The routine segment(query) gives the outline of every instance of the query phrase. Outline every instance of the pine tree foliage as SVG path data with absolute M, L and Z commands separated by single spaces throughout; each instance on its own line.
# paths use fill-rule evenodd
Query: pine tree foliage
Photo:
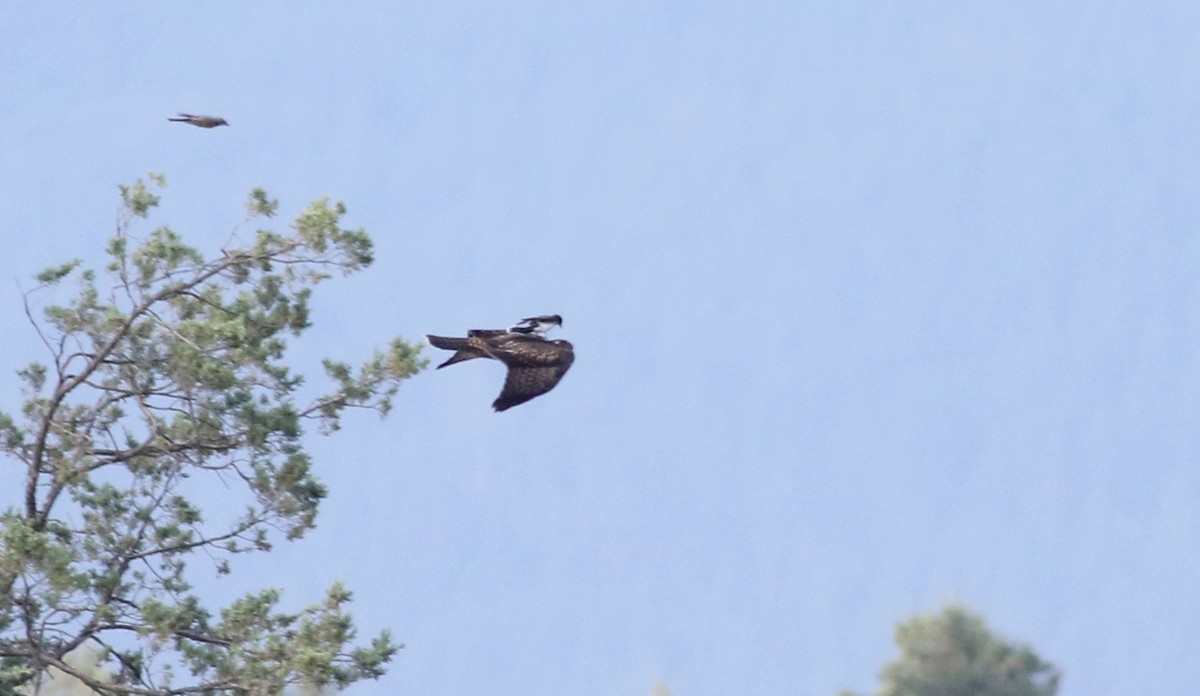
M 1053 696 L 1057 693 L 1060 677 L 1058 670 L 1035 653 L 1029 646 L 1008 641 L 991 633 L 982 618 L 958 606 L 950 605 L 939 614 L 918 615 L 898 626 L 894 635 L 902 654 L 897 659 L 885 666 L 881 675 L 884 684 L 877 696 Z
M 299 611 L 281 611 L 279 591 L 268 587 L 213 610 L 193 589 L 188 563 L 226 574 L 236 554 L 269 551 L 280 539 L 298 539 L 311 529 L 326 489 L 315 476 L 302 440 L 307 426 L 325 434 L 337 430 L 346 408 L 364 408 L 386 414 L 401 383 L 425 366 L 416 346 L 397 339 L 357 367 L 327 359 L 328 389 L 304 399 L 312 389 L 284 363 L 289 340 L 309 327 L 309 294 L 322 280 L 362 270 L 372 262 L 372 241 L 363 231 L 341 228 L 344 206 L 320 200 L 301 213 L 287 233 L 260 229 L 251 242 L 206 258 L 166 225 L 135 236 L 159 201 L 160 176 L 121 189 L 123 208 L 102 272 L 73 261 L 41 272 L 25 306 L 48 357 L 19 371 L 25 396 L 18 412 L 0 412 L 0 473 L 8 488 L 20 491 L 18 504 L 0 512 L 0 694 L 29 688 L 52 667 L 103 694 L 279 694 L 288 685 L 342 687 L 361 679 L 379 677 L 397 648 L 386 632 L 359 646 L 347 606 L 352 594 L 336 583 L 318 603 Z M 95 651 L 107 679 L 67 663 L 65 656 L 79 649 Z M 247 206 L 255 222 L 274 215 L 278 204 L 256 189 Z M 34 301 L 68 292 L 74 282 L 73 299 L 34 310 Z

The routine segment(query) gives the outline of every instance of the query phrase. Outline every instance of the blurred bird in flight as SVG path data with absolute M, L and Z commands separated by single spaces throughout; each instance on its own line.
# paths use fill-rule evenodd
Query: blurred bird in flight
M 220 126 L 229 126 L 228 122 L 224 118 L 205 115 L 201 115 L 184 113 L 179 113 L 177 118 L 169 118 L 168 121 L 188 123 L 199 127 L 208 129 Z
M 515 325 L 509 328 L 508 332 L 535 335 L 543 334 L 552 329 L 557 327 L 561 327 L 563 319 L 560 315 L 555 314 L 553 315 L 542 315 L 523 319 Z

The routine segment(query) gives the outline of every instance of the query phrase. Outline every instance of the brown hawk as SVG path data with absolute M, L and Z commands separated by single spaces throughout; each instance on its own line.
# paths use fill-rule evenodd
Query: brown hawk
M 501 393 L 492 405 L 496 411 L 503 411 L 546 393 L 555 387 L 569 369 L 574 360 L 573 345 L 565 340 L 550 341 L 539 337 L 513 333 L 503 330 L 472 330 L 466 338 L 459 338 L 428 335 L 430 344 L 438 348 L 456 351 L 453 356 L 437 368 L 476 358 L 490 358 L 505 363 L 507 374 Z

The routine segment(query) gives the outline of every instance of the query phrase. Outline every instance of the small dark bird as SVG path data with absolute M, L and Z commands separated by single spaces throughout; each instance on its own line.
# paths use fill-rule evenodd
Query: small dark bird
M 205 115 L 199 115 L 183 113 L 179 113 L 177 118 L 169 118 L 168 120 L 174 122 L 182 122 L 208 129 L 220 126 L 229 126 L 228 122 L 224 118 Z
M 457 352 L 438 368 L 474 358 L 484 357 L 498 360 L 507 366 L 507 374 L 502 391 L 492 405 L 498 412 L 526 402 L 553 389 L 567 372 L 574 360 L 573 345 L 565 340 L 548 341 L 538 336 L 528 336 L 497 330 L 474 330 L 465 338 L 458 338 L 427 335 L 432 346 Z
M 509 332 L 533 335 L 538 335 L 543 334 L 551 329 L 562 326 L 563 321 L 561 315 L 543 315 L 522 319 L 515 325 L 508 329 Z

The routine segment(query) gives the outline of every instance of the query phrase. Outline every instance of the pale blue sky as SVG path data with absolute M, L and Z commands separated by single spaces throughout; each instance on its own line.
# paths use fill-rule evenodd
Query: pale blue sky
M 214 590 L 222 594 L 273 582 L 304 604 L 339 577 L 350 585 L 365 633 L 387 626 L 406 646 L 387 677 L 350 694 L 643 695 L 660 679 L 678 696 L 833 694 L 838 688 L 872 689 L 897 621 L 955 599 L 983 613 L 998 631 L 1028 642 L 1065 671 L 1062 696 L 1193 694 L 1200 675 L 1191 640 L 1200 629 L 1200 136 L 1200 4 L 1149 2 L 515 3 L 503 8 L 463 2 L 23 4 L 0 7 L 0 182 L 4 335 L 0 403 L 15 404 L 11 371 L 38 349 L 22 315 L 15 280 L 76 255 L 96 262 L 113 227 L 117 185 L 156 170 L 169 179 L 157 217 L 208 250 L 227 239 L 254 185 L 281 199 L 285 220 L 320 195 L 340 199 L 377 240 L 378 263 L 367 273 L 326 286 L 295 362 L 311 368 L 322 354 L 355 359 L 395 334 L 451 333 L 543 312 L 561 313 L 578 362 L 554 393 L 501 415 L 489 410 L 503 373 L 481 362 L 421 375 L 404 387 L 391 419 L 352 418 L 339 436 L 312 445 L 332 494 L 311 537 L 240 566 Z M 232 127 L 207 132 L 164 120 L 179 110 L 223 115 Z

